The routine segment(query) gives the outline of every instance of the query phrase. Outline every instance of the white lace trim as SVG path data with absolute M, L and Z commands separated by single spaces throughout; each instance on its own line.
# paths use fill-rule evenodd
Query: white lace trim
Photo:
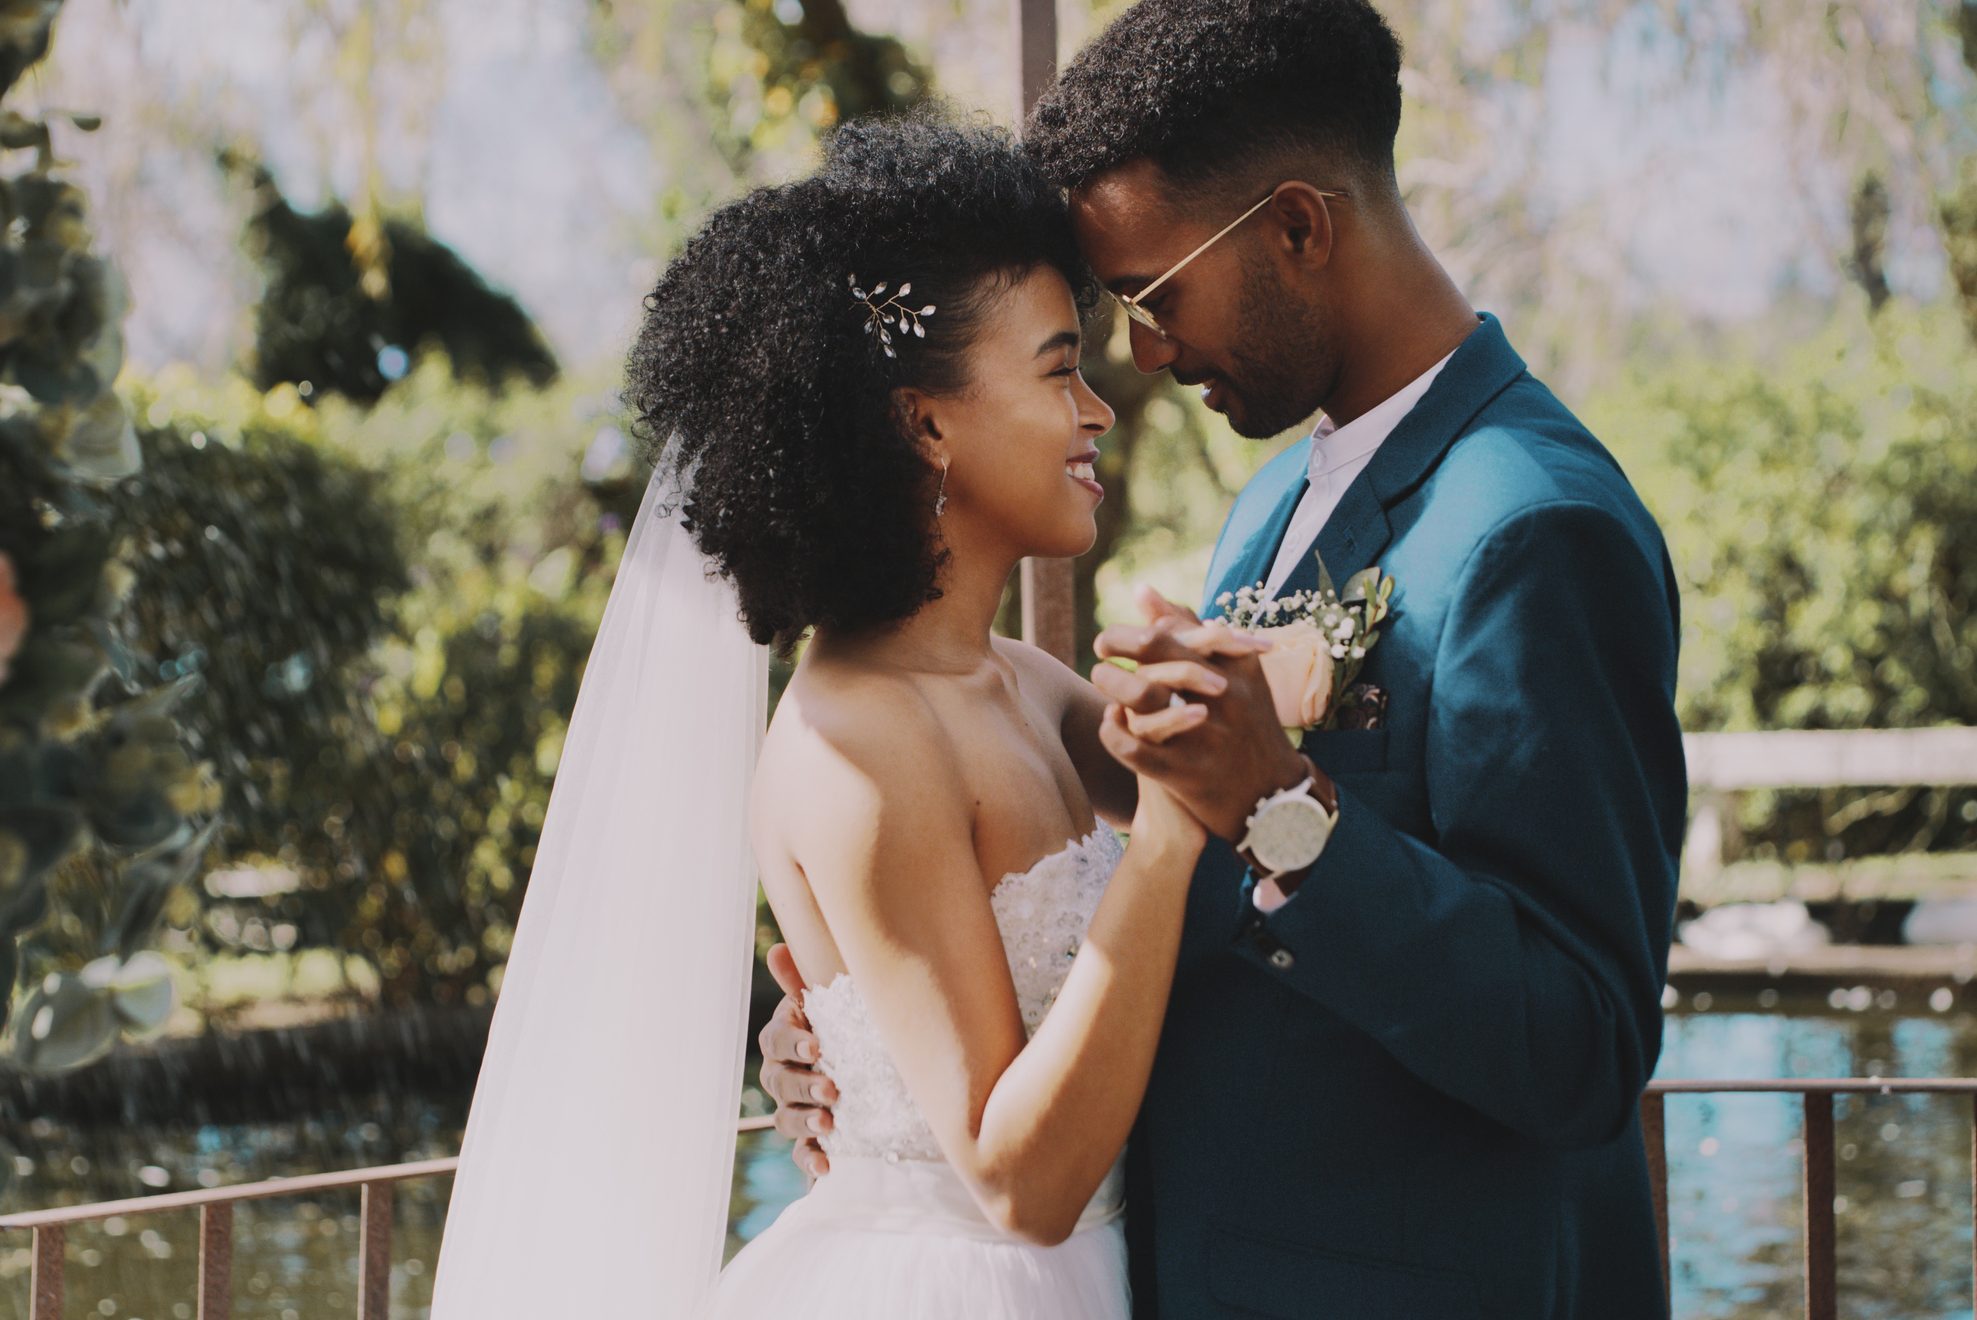
M 1041 859 L 1027 871 L 1007 874 L 991 890 L 990 903 L 1004 946 L 1026 1031 L 1033 1034 L 1059 993 L 1106 886 L 1124 851 L 1118 835 L 1102 821 L 1090 834 Z M 875 1027 L 861 992 L 846 972 L 804 993 L 804 1009 L 822 1047 L 821 1070 L 836 1084 L 840 1097 L 833 1109 L 834 1130 L 820 1139 L 828 1155 L 940 1161 L 943 1157 L 928 1125 L 914 1104 Z

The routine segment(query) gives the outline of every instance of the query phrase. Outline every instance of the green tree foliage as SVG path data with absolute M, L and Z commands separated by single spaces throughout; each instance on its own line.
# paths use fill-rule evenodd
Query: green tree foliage
M 1967 326 L 1973 341 L 1977 341 L 1977 157 L 1964 162 L 1959 187 L 1941 203 L 1940 220 L 1945 237 L 1948 263 Z M 1972 19 L 1972 26 L 1977 28 L 1977 19 Z M 1967 12 L 1977 14 L 1977 8 Z
M 615 399 L 563 389 L 494 395 L 455 384 L 448 364 L 435 356 L 367 409 L 335 398 L 308 409 L 293 389 L 218 391 L 162 383 L 146 408 L 145 449 L 161 476 L 143 521 L 156 530 L 144 625 L 167 662 L 196 670 L 207 686 L 187 716 L 221 770 L 232 812 L 223 847 L 234 865 L 262 871 L 275 881 L 213 913 L 202 929 L 209 944 L 254 950 L 277 928 L 297 945 L 341 947 L 370 962 L 390 1003 L 479 999 L 507 953 L 580 675 L 644 483 L 618 439 Z
M 409 220 L 390 218 L 371 224 L 355 218 L 340 203 L 306 216 L 292 208 L 264 168 L 226 156 L 222 165 L 250 180 L 255 202 L 245 241 L 265 269 L 267 284 L 257 309 L 252 378 L 261 389 L 292 382 L 312 394 L 330 391 L 363 403 L 373 402 L 426 351 L 441 351 L 460 379 L 496 389 L 516 377 L 539 389 L 555 380 L 559 367 L 535 324 L 512 298 L 493 289 L 455 253 Z
M 930 87 L 929 74 L 896 39 L 854 28 L 841 0 L 806 0 L 790 9 L 760 0 L 740 0 L 743 41 L 760 55 L 747 70 L 761 89 L 763 104 L 772 119 L 796 109 L 806 97 L 821 94 L 812 122 L 828 123 L 907 108 L 924 98 Z
M 856 28 L 841 0 L 628 0 L 592 0 L 590 15 L 594 46 L 618 99 L 633 118 L 647 125 L 657 144 L 677 147 L 696 130 L 717 150 L 726 178 L 709 181 L 715 195 L 690 199 L 694 209 L 710 204 L 742 182 L 762 182 L 802 166 L 820 134 L 842 120 L 911 107 L 930 93 L 932 75 L 896 38 Z M 668 201 L 675 220 L 681 199 L 676 193 Z
M 218 840 L 226 854 L 276 860 L 305 880 L 306 888 L 267 905 L 263 915 L 297 924 L 304 944 L 332 944 L 343 934 L 342 903 L 319 898 L 337 878 L 355 878 L 340 821 L 355 811 L 353 796 L 388 750 L 376 735 L 367 693 L 375 678 L 372 651 L 396 624 L 395 606 L 410 584 L 406 539 L 382 476 L 311 440 L 304 428 L 257 411 L 237 428 L 212 417 L 169 417 L 150 407 L 162 420 L 139 427 L 148 480 L 119 493 L 120 512 L 140 533 L 133 623 L 162 680 L 197 679 L 182 715 L 193 743 L 216 768 L 223 788 L 227 827 Z
M 163 961 L 145 950 L 169 895 L 198 863 L 212 830 L 196 819 L 216 805 L 205 772 L 183 747 L 172 712 L 186 685 L 144 686 L 142 656 L 131 646 L 123 524 L 107 491 L 141 466 L 132 428 L 112 385 L 122 361 L 123 285 L 108 261 L 92 251 L 83 194 L 61 176 L 54 150 L 56 132 L 96 127 L 87 116 L 59 124 L 0 109 L 0 149 L 32 155 L 0 181 L 0 477 L 0 1020 L 6 1019 L 23 966 L 33 987 L 13 1017 L 12 1054 L 23 1067 L 58 1068 L 80 1064 L 108 1050 L 121 1032 L 158 1027 L 173 1004 Z M 0 96 L 10 97 L 21 74 L 46 51 L 58 3 L 0 3 Z
M 346 916 L 344 938 L 375 964 L 389 1002 L 479 1000 L 492 970 L 506 960 L 580 675 L 595 628 L 589 591 L 562 605 L 521 579 L 487 582 L 489 596 L 471 595 L 432 617 L 416 647 L 416 668 L 401 685 L 383 695 L 387 753 L 364 819 L 353 820 L 353 836 L 368 826 L 371 874 Z M 586 547 L 566 547 L 544 578 L 575 572 L 603 546 L 602 537 Z

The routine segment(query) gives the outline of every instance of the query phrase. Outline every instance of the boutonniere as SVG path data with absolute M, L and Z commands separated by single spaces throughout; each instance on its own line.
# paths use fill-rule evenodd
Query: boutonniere
M 1366 658 L 1380 638 L 1379 626 L 1388 616 L 1396 581 L 1374 565 L 1354 575 L 1341 590 L 1335 588 L 1321 558 L 1318 562 L 1319 588 L 1272 599 L 1261 582 L 1222 594 L 1217 601 L 1229 626 L 1269 638 L 1273 646 L 1259 656 L 1279 718 L 1294 746 L 1307 730 L 1373 726 L 1382 712 L 1358 707 L 1384 703 L 1384 693 L 1355 681 Z

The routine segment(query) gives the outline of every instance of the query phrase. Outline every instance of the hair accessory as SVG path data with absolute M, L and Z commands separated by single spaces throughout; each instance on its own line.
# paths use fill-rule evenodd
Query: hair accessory
M 893 331 L 897 330 L 902 337 L 908 334 L 921 338 L 926 337 L 920 318 L 933 315 L 937 309 L 932 303 L 914 310 L 899 300 L 911 292 L 911 283 L 902 283 L 893 295 L 882 303 L 875 301 L 887 292 L 888 282 L 881 282 L 868 291 L 860 287 L 853 272 L 847 277 L 852 298 L 869 310 L 864 332 L 871 334 L 876 333 L 882 348 L 888 358 L 898 357 L 893 345 Z

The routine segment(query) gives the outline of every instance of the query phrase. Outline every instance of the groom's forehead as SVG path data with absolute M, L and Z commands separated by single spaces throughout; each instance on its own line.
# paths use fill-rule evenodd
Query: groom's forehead
M 1108 169 L 1074 190 L 1070 198 L 1072 222 L 1083 254 L 1100 281 L 1108 286 L 1152 279 L 1165 267 L 1150 264 L 1171 245 L 1171 231 L 1175 221 L 1171 189 L 1163 171 L 1151 159 L 1139 159 Z

